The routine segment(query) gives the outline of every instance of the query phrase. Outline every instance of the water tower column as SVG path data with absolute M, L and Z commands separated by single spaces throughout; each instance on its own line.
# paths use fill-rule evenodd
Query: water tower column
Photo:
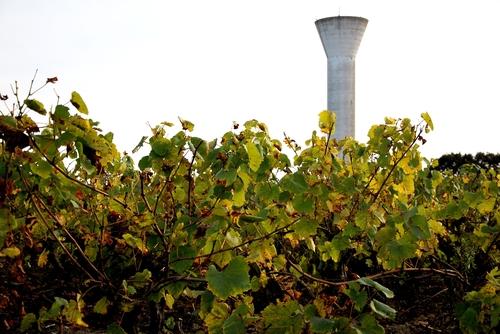
M 334 138 L 341 139 L 347 136 L 355 137 L 355 57 L 366 27 L 368 20 L 360 17 L 339 16 L 317 20 L 316 24 L 328 61 L 328 100 L 327 109 L 336 112 L 337 118 L 336 129 Z

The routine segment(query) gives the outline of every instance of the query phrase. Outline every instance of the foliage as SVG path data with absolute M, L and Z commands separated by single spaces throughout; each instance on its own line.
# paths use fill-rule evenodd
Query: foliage
M 464 331 L 468 333 L 476 333 L 481 331 L 488 332 L 493 332 L 498 328 L 500 321 L 500 272 L 496 266 L 491 272 L 486 275 L 487 281 L 478 291 L 469 291 L 465 297 L 465 303 L 457 306 L 461 326 Z
M 264 332 L 269 333 L 384 333 L 379 320 L 397 318 L 397 310 L 390 306 L 394 293 L 379 280 L 422 272 L 450 277 L 468 290 L 463 306 L 457 308 L 463 330 L 488 330 L 498 324 L 498 276 L 500 220 L 498 195 L 500 180 L 496 169 L 461 169 L 455 172 L 435 170 L 418 152 L 426 134 L 433 126 L 428 114 L 422 114 L 423 121 L 415 126 L 407 119 L 386 118 L 384 124 L 372 126 L 366 145 L 349 138 L 338 141 L 332 138 L 336 116 L 328 110 L 320 113 L 320 132 L 313 132 L 303 150 L 287 136 L 283 143 L 269 136 L 266 125 L 254 119 L 235 127 L 218 140 L 208 141 L 192 135 L 194 124 L 182 119 L 179 132 L 172 123 L 165 122 L 153 128 L 150 136 L 143 137 L 135 151 L 146 145 L 151 150 L 135 166 L 129 155 L 117 153 L 112 133 L 103 134 L 97 123 L 85 115 L 89 112 L 81 96 L 74 91 L 69 102 L 48 108 L 34 98 L 31 88 L 26 99 L 17 98 L 12 109 L 0 116 L 1 157 L 0 162 L 0 266 L 10 294 L 3 290 L 17 317 L 3 319 L 9 330 L 42 330 L 54 325 L 108 329 L 108 333 L 135 332 L 139 323 L 148 323 L 151 332 L 208 331 L 212 333 Z M 477 278 L 477 257 L 492 265 L 486 280 Z M 294 152 L 293 161 L 282 151 L 286 145 Z
M 500 154 L 486 153 L 479 152 L 474 157 L 470 154 L 461 154 L 457 153 L 453 154 L 446 154 L 442 156 L 438 159 L 438 165 L 434 168 L 442 171 L 447 170 L 452 170 L 456 173 L 463 166 L 467 164 L 474 165 L 478 167 L 478 168 L 487 169 L 493 168 L 497 170 L 497 172 L 500 167 Z

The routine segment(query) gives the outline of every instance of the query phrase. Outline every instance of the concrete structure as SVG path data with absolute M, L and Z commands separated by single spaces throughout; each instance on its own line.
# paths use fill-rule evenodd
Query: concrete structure
M 341 139 L 347 136 L 355 137 L 355 57 L 368 22 L 366 18 L 345 16 L 338 16 L 321 19 L 315 22 L 318 31 L 328 60 L 328 100 L 327 109 L 336 112 L 336 129 L 334 138 Z

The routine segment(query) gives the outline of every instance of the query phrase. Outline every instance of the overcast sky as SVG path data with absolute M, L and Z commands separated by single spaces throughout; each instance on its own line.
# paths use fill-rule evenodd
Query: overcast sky
M 121 151 L 130 151 L 143 135 L 149 135 L 148 123 L 154 125 L 162 121 L 176 121 L 179 116 L 195 123 L 195 135 L 211 139 L 231 129 L 232 121 L 242 122 L 254 118 L 265 121 L 274 137 L 283 139 L 283 131 L 300 142 L 304 141 L 316 127 L 318 113 L 326 107 L 326 57 L 313 21 L 324 17 L 342 15 L 366 17 L 369 22 L 357 56 L 356 71 L 356 138 L 364 142 L 370 125 L 383 122 L 384 116 L 418 118 L 421 112 L 428 111 L 435 123 L 435 130 L 422 150 L 427 157 L 436 157 L 449 152 L 500 152 L 500 3 L 494 0 L 460 1 L 375 1 L 223 0 L 158 1 L 99 0 L 0 0 L 0 92 L 11 96 L 9 84 L 16 80 L 26 89 L 37 68 L 41 84 L 47 77 L 58 76 L 59 82 L 38 96 L 48 107 L 56 101 L 53 87 L 65 102 L 73 90 L 79 91 L 89 107 L 91 118 L 101 121 L 102 129 L 115 132 L 115 141 Z

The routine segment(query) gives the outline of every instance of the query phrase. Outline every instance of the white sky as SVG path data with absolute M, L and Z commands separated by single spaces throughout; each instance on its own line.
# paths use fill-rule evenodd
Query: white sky
M 418 118 L 421 112 L 428 111 L 436 126 L 422 150 L 427 157 L 436 157 L 449 152 L 500 152 L 500 1 L 456 1 L 375 1 L 221 0 L 150 1 L 106 0 L 0 0 L 0 93 L 11 95 L 9 84 L 17 80 L 26 89 L 37 68 L 41 84 L 47 77 L 58 76 L 59 82 L 54 86 L 64 102 L 73 90 L 79 91 L 89 107 L 91 118 L 101 121 L 102 129 L 115 133 L 115 140 L 120 150 L 130 151 L 143 135 L 149 135 L 148 121 L 152 126 L 162 121 L 177 121 L 177 115 L 195 123 L 195 135 L 212 139 L 231 129 L 233 120 L 240 122 L 254 118 L 266 122 L 274 138 L 283 139 L 283 131 L 302 143 L 317 126 L 317 114 L 326 107 L 326 57 L 313 21 L 321 18 L 340 14 L 366 17 L 369 23 L 358 52 L 356 68 L 356 138 L 364 142 L 370 125 L 383 122 L 384 116 Z M 57 100 L 50 86 L 39 98 L 48 106 Z

